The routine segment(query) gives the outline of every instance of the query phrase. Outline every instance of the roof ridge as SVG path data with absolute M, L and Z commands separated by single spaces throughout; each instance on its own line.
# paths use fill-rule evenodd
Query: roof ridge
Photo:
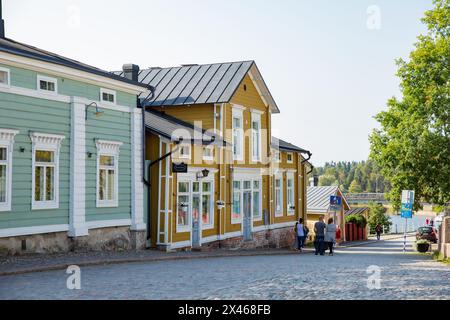
M 255 60 L 243 60 L 241 61 L 233 61 L 223 62 L 207 63 L 199 64 L 191 65 L 193 64 L 187 65 L 188 64 L 174 66 L 168 67 L 150 67 L 142 69 L 141 70 L 161 69 L 183 68 L 187 68 L 195 66 L 200 66 L 198 67 L 205 66 L 209 66 L 225 64 L 243 63 L 250 62 L 255 62 Z

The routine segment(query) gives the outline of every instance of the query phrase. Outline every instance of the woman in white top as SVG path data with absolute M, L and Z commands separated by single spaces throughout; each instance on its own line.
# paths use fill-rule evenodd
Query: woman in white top
M 325 233 L 324 241 L 328 244 L 328 247 L 330 251 L 329 254 L 331 257 L 333 254 L 333 247 L 336 240 L 336 234 L 337 228 L 335 224 L 333 222 L 333 218 L 329 218 Z
M 296 225 L 296 233 L 297 239 L 298 249 L 301 253 L 303 246 L 304 248 L 304 243 L 306 238 L 306 234 L 304 225 L 303 224 L 303 220 L 304 219 L 300 218 Z

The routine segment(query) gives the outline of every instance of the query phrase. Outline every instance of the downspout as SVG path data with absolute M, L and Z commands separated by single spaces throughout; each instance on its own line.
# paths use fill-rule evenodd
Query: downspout
M 307 152 L 300 152 L 303 153 L 307 153 L 308 156 L 309 157 L 301 161 L 301 164 L 305 164 L 304 163 L 309 161 L 311 159 L 312 155 L 313 154 L 309 151 L 305 151 Z

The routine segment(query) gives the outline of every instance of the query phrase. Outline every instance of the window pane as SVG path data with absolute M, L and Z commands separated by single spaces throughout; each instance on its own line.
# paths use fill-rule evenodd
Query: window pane
M 240 190 L 240 181 L 234 181 L 233 184 L 233 188 L 235 189 Z
M 189 183 L 187 182 L 179 182 L 178 187 L 178 191 L 181 192 L 186 193 L 184 192 L 189 192 Z
M 42 201 L 44 200 L 42 194 L 42 189 L 44 182 L 44 172 L 43 167 L 37 166 L 35 168 L 35 201 Z
M 193 182 L 193 192 L 199 192 L 200 190 L 200 186 L 199 182 Z
M 259 217 L 261 216 L 260 205 L 260 193 L 258 190 L 257 192 L 253 192 L 253 216 L 255 217 Z
M 40 82 L 40 89 L 43 90 L 47 90 L 47 82 L 42 80 Z
M 55 91 L 55 83 L 51 82 L 47 82 L 47 90 L 50 91 Z
M 234 192 L 233 195 L 233 206 L 232 219 L 240 219 L 241 215 L 241 195 L 240 191 L 238 192 Z
M 8 149 L 4 148 L 0 148 L 0 161 L 8 160 L 7 159 L 7 154 L 6 150 Z
M 251 181 L 244 181 L 244 189 L 251 189 Z
M 45 162 L 50 163 L 54 161 L 54 152 L 52 151 L 50 151 L 36 150 L 35 157 L 35 161 L 38 162 Z
M 233 118 L 233 127 L 236 128 L 240 128 L 241 126 L 241 122 L 240 118 Z
M 255 189 L 259 189 L 260 186 L 260 182 L 258 181 L 253 181 L 253 188 Z
M 281 180 L 280 179 L 276 179 L 275 182 L 276 189 L 277 187 L 278 189 L 281 185 Z
M 210 224 L 211 222 L 210 216 L 211 202 L 211 195 L 203 195 L 202 198 L 202 222 L 205 224 Z
M 115 180 L 114 176 L 115 178 L 114 170 L 108 170 L 108 190 L 107 196 L 108 200 L 114 200 Z
M 106 170 L 101 169 L 99 173 L 99 200 L 104 200 L 107 198 L 105 198 L 106 180 Z
M 46 201 L 50 201 L 54 200 L 54 168 L 52 167 L 47 167 L 45 168 L 46 172 L 46 184 L 45 195 L 46 195 L 45 199 Z
M 200 199 L 199 195 L 194 195 L 192 198 L 192 215 L 193 221 L 198 221 L 198 220 L 200 216 Z
M 212 188 L 212 186 L 211 182 L 203 182 L 202 189 L 203 187 L 203 192 L 211 192 Z
M 114 157 L 112 156 L 107 156 L 101 155 L 100 158 L 100 165 L 109 166 L 114 166 Z
M 0 83 L 4 84 L 8 84 L 8 73 L 4 71 L 0 71 Z
M 188 196 L 178 196 L 178 205 L 177 220 L 177 224 L 181 226 L 188 226 L 189 224 L 189 220 L 188 222 L 189 217 L 188 210 L 189 206 L 188 201 Z
M 0 165 L 0 203 L 2 202 L 6 202 L 6 165 Z
M 276 207 L 276 211 L 281 211 L 281 205 L 280 201 L 281 197 L 281 193 L 279 189 L 277 189 L 275 193 L 276 193 L 275 198 Z
M 288 179 L 287 181 L 287 185 L 288 187 L 292 187 L 293 184 L 292 181 L 293 183 L 292 179 Z

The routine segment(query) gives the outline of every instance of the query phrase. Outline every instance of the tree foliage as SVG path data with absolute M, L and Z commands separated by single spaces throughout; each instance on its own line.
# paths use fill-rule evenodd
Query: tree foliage
M 378 223 L 379 223 L 386 228 L 388 228 L 393 224 L 390 220 L 389 216 L 387 213 L 387 209 L 382 204 L 370 203 L 369 206 L 369 212 L 368 221 L 367 221 L 371 229 L 374 229 Z
M 426 12 L 422 22 L 426 24 L 428 29 L 428 34 L 419 36 L 414 50 L 410 54 L 408 62 L 402 59 L 397 60 L 398 70 L 397 75 L 401 81 L 400 87 L 402 94 L 402 99 L 392 97 L 387 104 L 389 109 L 376 115 L 375 119 L 381 124 L 380 130 L 374 130 L 370 137 L 371 149 L 370 156 L 381 169 L 383 176 L 390 182 L 391 186 L 388 196 L 395 209 L 399 209 L 402 189 L 415 190 L 416 194 L 415 210 L 420 208 L 420 201 L 426 201 L 441 205 L 450 201 L 450 135 L 449 131 L 450 95 L 450 42 L 449 38 L 450 28 L 450 13 L 449 0 L 434 0 L 434 8 Z

